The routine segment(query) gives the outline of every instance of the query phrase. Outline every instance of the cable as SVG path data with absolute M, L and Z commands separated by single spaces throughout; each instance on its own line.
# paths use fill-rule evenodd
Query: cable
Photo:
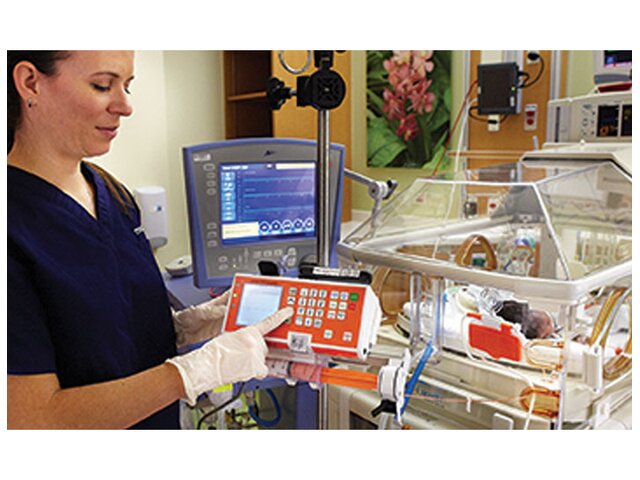
M 426 363 L 430 357 L 433 352 L 433 347 L 431 339 L 426 347 L 412 376 L 407 385 L 405 393 L 405 400 L 401 410 L 401 414 L 404 413 L 413 392 Z
M 199 419 L 196 430 L 200 430 L 205 420 L 214 414 L 223 409 L 238 399 L 243 392 L 245 386 L 245 382 L 242 382 L 237 393 L 228 400 L 219 406 L 208 412 Z
M 435 176 L 440 166 L 448 147 L 450 141 L 457 127 L 461 115 L 464 111 L 467 104 L 473 88 L 478 84 L 477 79 L 472 82 L 464 98 L 459 111 L 455 120 L 452 128 L 450 131 L 446 141 L 439 159 L 431 174 L 432 179 Z
M 274 426 L 280 421 L 281 417 L 281 410 L 280 405 L 272 389 L 268 388 L 269 389 L 264 389 L 269 396 L 276 410 L 275 416 L 273 419 L 269 420 L 262 419 L 259 415 L 254 405 L 249 405 L 248 412 L 251 418 L 255 421 L 258 426 L 269 428 Z
M 507 114 L 503 114 L 497 121 L 488 119 L 486 120 L 475 116 L 471 114 L 471 110 L 478 110 L 478 105 L 474 105 L 470 107 L 469 106 L 468 116 L 473 119 L 480 122 L 489 124 L 502 123 L 507 119 L 509 115 Z
M 532 51 L 528 55 L 529 59 L 534 60 L 536 55 L 540 62 L 540 68 L 534 80 L 529 83 L 525 80 L 525 82 L 517 88 L 527 88 L 533 85 L 540 80 L 545 68 L 545 64 L 542 55 L 538 54 L 534 54 Z M 529 77 L 528 73 L 522 72 L 528 76 Z

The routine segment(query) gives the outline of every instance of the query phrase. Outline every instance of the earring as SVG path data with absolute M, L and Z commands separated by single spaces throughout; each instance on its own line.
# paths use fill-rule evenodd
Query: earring
M 33 104 L 33 102 L 32 98 L 28 98 L 27 103 L 28 107 L 31 108 L 32 108 Z

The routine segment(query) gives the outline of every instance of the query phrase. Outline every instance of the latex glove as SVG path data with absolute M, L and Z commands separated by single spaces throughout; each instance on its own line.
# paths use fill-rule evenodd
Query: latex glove
M 229 298 L 231 293 L 231 288 L 223 294 L 209 301 L 203 303 L 197 306 L 191 306 L 183 310 L 177 312 L 173 312 L 173 322 L 176 335 L 176 344 L 178 348 L 188 345 L 192 345 L 217 336 L 221 333 L 223 323 L 226 313 Z
M 256 378 L 260 379 L 267 376 L 268 370 L 265 360 L 268 349 L 263 337 L 267 333 L 274 329 L 293 316 L 294 310 L 290 307 L 286 307 L 258 323 L 231 333 L 226 333 L 210 341 L 198 349 L 184 355 L 172 358 L 166 361 L 177 367 L 183 380 L 187 403 L 192 406 L 196 403 L 197 397 L 201 394 L 221 385 Z

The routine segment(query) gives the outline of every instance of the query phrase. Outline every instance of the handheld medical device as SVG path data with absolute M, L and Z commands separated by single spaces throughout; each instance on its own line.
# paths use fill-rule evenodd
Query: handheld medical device
M 184 171 L 187 195 L 190 233 L 195 285 L 200 288 L 229 286 L 235 273 L 257 273 L 259 261 L 273 261 L 290 275 L 295 275 L 301 262 L 315 260 L 318 227 L 316 220 L 316 142 L 307 140 L 262 138 L 235 140 L 191 146 L 183 149 Z M 334 251 L 339 238 L 344 154 L 344 147 L 336 144 L 330 146 L 328 177 L 330 195 L 326 207 L 329 213 L 331 239 L 332 265 L 336 262 Z
M 371 347 L 375 343 L 377 331 L 381 320 L 381 312 L 378 300 L 370 286 L 361 284 L 315 281 L 282 277 L 270 277 L 239 274 L 235 276 L 223 330 L 229 332 L 251 325 L 286 307 L 294 308 L 294 316 L 287 322 L 265 336 L 266 343 L 273 348 L 285 348 L 298 353 L 311 353 L 365 360 Z
M 256 323 L 283 308 L 290 307 L 294 309 L 294 317 L 263 337 L 270 349 L 267 359 L 270 375 L 283 378 L 290 382 L 305 381 L 315 384 L 331 384 L 378 391 L 383 401 L 379 410 L 395 414 L 400 423 L 404 400 L 405 384 L 410 364 L 409 352 L 405 349 L 403 358 L 391 358 L 376 374 L 329 367 L 329 360 L 366 361 L 376 340 L 382 314 L 378 299 L 369 285 L 349 283 L 237 274 L 235 278 L 223 328 L 223 332 L 231 332 Z

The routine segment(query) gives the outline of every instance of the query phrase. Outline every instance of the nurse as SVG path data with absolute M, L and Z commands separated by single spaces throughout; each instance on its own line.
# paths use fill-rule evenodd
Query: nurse
M 140 227 L 140 214 L 128 190 L 104 170 L 83 159 L 107 153 L 120 128 L 121 121 L 133 113 L 128 97 L 133 79 L 133 53 L 124 51 L 9 51 L 8 56 L 8 208 L 8 236 L 7 411 L 9 428 L 178 428 L 178 401 L 181 397 L 193 405 L 200 394 L 222 384 L 267 376 L 265 357 L 267 350 L 263 335 L 292 316 L 292 308 L 284 309 L 255 325 L 233 333 L 217 336 L 189 354 L 176 356 L 176 346 L 203 340 L 219 334 L 226 307 L 227 295 L 172 316 L 164 284 L 148 242 Z

